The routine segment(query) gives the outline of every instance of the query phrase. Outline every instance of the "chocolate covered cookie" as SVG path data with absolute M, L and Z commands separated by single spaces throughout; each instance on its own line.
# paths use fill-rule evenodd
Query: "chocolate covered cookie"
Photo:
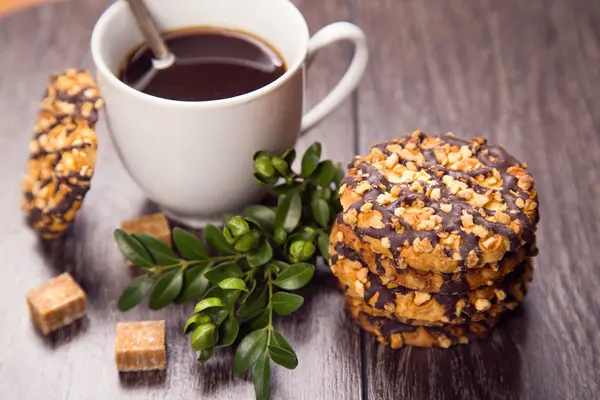
M 538 201 L 533 179 L 527 170 L 527 165 L 515 159 L 500 146 L 488 144 L 484 138 L 462 140 L 451 135 L 429 136 L 418 130 L 409 135 L 373 146 L 366 157 L 356 156 L 349 165 L 349 171 L 340 188 L 340 197 L 343 208 L 341 222 L 352 229 L 362 242 L 369 244 L 373 251 L 416 269 L 446 273 L 455 273 L 468 269 L 481 268 L 501 260 L 508 254 L 519 252 L 521 248 L 533 243 L 538 216 Z
M 24 196 L 22 206 L 30 224 L 45 239 L 55 238 L 63 234 L 81 206 L 84 197 L 89 189 L 96 162 L 97 141 L 94 129 L 99 109 L 104 105 L 97 88 L 88 71 L 70 69 L 61 74 L 52 76 L 36 120 L 34 137 L 30 142 L 30 158 L 27 164 L 27 170 L 23 185 Z

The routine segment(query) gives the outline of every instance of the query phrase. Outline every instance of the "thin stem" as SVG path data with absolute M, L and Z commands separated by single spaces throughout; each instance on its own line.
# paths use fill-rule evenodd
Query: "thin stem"
M 273 329 L 273 316 L 272 301 L 273 293 L 272 276 L 271 269 L 267 267 L 267 282 L 269 293 L 269 297 L 267 309 L 269 310 L 269 321 L 267 327 L 267 346 L 269 346 L 271 342 L 272 333 Z

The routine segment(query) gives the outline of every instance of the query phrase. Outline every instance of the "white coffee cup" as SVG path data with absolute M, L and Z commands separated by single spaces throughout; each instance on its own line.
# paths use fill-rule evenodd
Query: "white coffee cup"
M 116 75 L 124 59 L 143 39 L 127 3 L 119 0 L 107 9 L 99 19 L 92 33 L 91 49 L 100 89 L 106 103 L 105 112 L 114 143 L 126 168 L 148 197 L 172 219 L 193 227 L 200 227 L 207 222 L 218 220 L 223 213 L 238 211 L 264 194 L 264 187 L 254 182 L 252 156 L 258 149 L 277 153 L 294 146 L 299 136 L 317 124 L 335 109 L 359 83 L 367 64 L 368 54 L 365 36 L 359 28 L 347 22 L 339 22 L 327 26 L 310 38 L 306 22 L 299 10 L 288 0 L 145 0 L 161 31 L 193 26 L 211 26 L 237 29 L 255 34 L 275 47 L 285 60 L 288 70 L 277 80 L 255 91 L 236 97 L 213 101 L 185 102 L 155 97 L 135 90 L 119 80 Z M 325 47 L 337 41 L 351 41 L 355 47 L 354 57 L 348 69 L 335 88 L 315 107 L 304 114 L 306 69 L 315 55 Z

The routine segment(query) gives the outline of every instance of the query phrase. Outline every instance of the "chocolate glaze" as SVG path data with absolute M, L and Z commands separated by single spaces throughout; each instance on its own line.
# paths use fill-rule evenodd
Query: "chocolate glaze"
M 534 237 L 534 224 L 516 204 L 516 198 L 526 199 L 527 195 L 518 187 L 516 178 L 507 171 L 510 166 L 522 165 L 500 146 L 483 144 L 476 149 L 476 142 L 470 142 L 447 135 L 438 138 L 443 142 L 458 146 L 467 145 L 485 167 L 468 172 L 451 170 L 439 164 L 432 149 L 420 149 L 426 160 L 417 167 L 426 171 L 438 184 L 441 194 L 440 200 L 434 200 L 424 194 L 412 191 L 407 184 L 392 184 L 373 166 L 354 157 L 348 168 L 356 168 L 366 175 L 367 182 L 371 185 L 371 189 L 364 193 L 361 199 L 350 206 L 345 212 L 352 210 L 358 211 L 367 202 L 371 202 L 374 209 L 382 214 L 383 229 L 353 227 L 358 237 L 368 236 L 379 239 L 386 237 L 390 240 L 390 250 L 396 259 L 400 259 L 400 249 L 406 245 L 411 245 L 418 238 L 422 240 L 427 238 L 434 247 L 439 243 L 438 233 L 443 232 L 455 232 L 461 236 L 462 242 L 460 249 L 460 268 L 465 271 L 467 257 L 472 250 L 480 258 L 479 238 L 474 234 L 464 232 L 461 228 L 461 217 L 464 212 L 473 217 L 473 222 L 497 234 L 507 237 L 510 242 L 510 250 L 514 252 L 525 243 L 531 242 Z M 523 230 L 522 239 L 506 225 L 488 220 L 481 215 L 478 208 L 448 191 L 441 178 L 447 174 L 466 183 L 477 193 L 482 194 L 492 189 L 485 188 L 477 183 L 473 176 L 490 173 L 496 168 L 502 176 L 503 184 L 501 191 L 511 219 L 518 220 Z M 441 229 L 426 231 L 413 229 L 406 221 L 394 215 L 394 210 L 401 206 L 410 205 L 417 200 L 421 200 L 426 207 L 430 207 L 442 218 Z M 380 194 L 390 191 L 393 186 L 400 187 L 400 194 L 395 201 L 385 206 L 380 205 L 376 200 Z M 348 176 L 341 182 L 353 188 L 364 180 L 365 176 L 359 178 Z M 390 141 L 373 146 L 389 156 L 391 152 L 386 147 L 397 142 Z M 440 212 L 440 203 L 452 204 L 452 209 L 450 213 Z M 401 234 L 392 226 L 392 221 L 396 221 L 405 228 Z M 422 132 L 418 135 L 418 146 L 427 136 Z M 493 216 L 496 211 L 486 210 L 487 216 Z M 400 163 L 405 165 L 409 160 L 400 159 Z M 340 218 L 341 223 L 347 224 Z
M 443 307 L 445 316 L 451 321 L 457 318 L 464 317 L 468 317 L 477 312 L 475 306 L 471 303 L 468 292 L 457 294 L 431 293 L 433 299 Z M 367 303 L 376 293 L 380 293 L 374 306 L 378 309 L 384 309 L 385 304 L 390 303 L 395 303 L 396 294 L 406 295 L 414 290 L 401 286 L 393 288 L 389 288 L 381 282 L 380 277 L 370 271 L 366 274 L 368 283 L 365 287 L 364 299 Z M 527 269 L 530 261 L 526 260 L 519 265 L 514 271 L 509 274 L 501 281 L 495 284 L 494 287 L 505 292 L 507 297 L 504 301 L 516 300 L 511 294 L 510 288 L 520 280 Z M 458 316 L 456 313 L 457 304 L 460 299 L 464 300 L 465 305 Z M 498 299 L 494 297 L 491 302 L 493 304 L 497 303 Z M 367 267 L 362 259 L 358 259 L 357 261 Z M 349 252 L 354 250 L 344 250 Z

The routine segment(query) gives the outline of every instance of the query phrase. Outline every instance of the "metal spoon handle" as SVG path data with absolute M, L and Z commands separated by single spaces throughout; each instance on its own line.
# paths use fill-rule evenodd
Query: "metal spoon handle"
M 161 60 L 168 60 L 173 57 L 162 38 L 154 20 L 152 18 L 143 0 L 127 0 L 133 13 L 138 25 L 147 41 L 156 59 Z

